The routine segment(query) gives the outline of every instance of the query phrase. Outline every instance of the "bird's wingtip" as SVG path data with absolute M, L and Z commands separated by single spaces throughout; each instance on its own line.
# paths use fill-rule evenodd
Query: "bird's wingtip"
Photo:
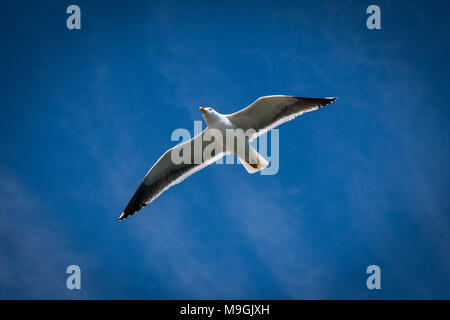
M 336 97 L 324 97 L 326 98 L 322 98 L 321 102 L 319 103 L 318 107 L 321 108 L 327 105 L 334 103 L 338 98 Z
M 124 219 L 125 217 L 125 212 L 122 212 L 122 213 L 118 219 L 120 221 Z

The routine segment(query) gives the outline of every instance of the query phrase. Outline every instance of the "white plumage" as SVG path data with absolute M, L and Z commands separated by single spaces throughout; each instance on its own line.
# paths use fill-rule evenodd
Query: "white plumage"
M 304 113 L 316 110 L 336 100 L 336 98 L 309 98 L 277 95 L 261 97 L 247 107 L 235 113 L 228 115 L 223 115 L 210 108 L 200 108 L 208 128 L 192 139 L 176 146 L 166 151 L 148 172 L 125 209 L 119 218 L 121 220 L 133 214 L 151 202 L 167 189 L 219 159 L 227 153 L 234 153 L 239 159 L 249 173 L 253 173 L 262 170 L 268 165 L 267 161 L 250 146 L 250 142 L 259 136 L 281 124 L 291 120 Z M 214 149 L 213 154 L 203 153 L 213 141 L 204 138 L 211 136 L 215 132 L 222 132 L 223 140 L 215 142 L 221 147 Z M 243 133 L 238 134 L 237 140 L 242 139 L 245 148 L 241 149 L 225 138 L 227 129 L 236 130 Z M 182 163 L 176 163 L 172 160 L 174 155 L 182 154 L 187 150 L 197 150 L 189 155 L 189 161 Z M 196 152 L 202 152 L 200 162 L 196 156 Z

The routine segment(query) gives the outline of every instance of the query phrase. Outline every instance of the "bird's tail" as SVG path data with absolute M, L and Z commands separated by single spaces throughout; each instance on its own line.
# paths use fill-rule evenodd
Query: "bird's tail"
M 253 148 L 249 145 L 247 156 L 239 156 L 238 154 L 238 158 L 243 165 L 247 172 L 251 174 L 255 173 L 264 169 L 268 166 L 268 163 L 266 159 L 261 155 Z

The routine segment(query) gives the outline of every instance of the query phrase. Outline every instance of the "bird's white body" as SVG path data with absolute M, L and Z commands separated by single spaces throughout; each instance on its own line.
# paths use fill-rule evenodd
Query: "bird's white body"
M 207 108 L 202 110 L 203 117 L 209 129 L 216 129 L 220 131 L 222 137 L 226 137 L 228 132 L 231 130 L 235 131 L 235 135 L 239 135 L 239 138 L 244 138 L 242 134 L 241 135 L 241 130 L 236 130 L 236 127 L 232 123 L 227 116 L 219 113 L 211 108 Z M 221 141 L 217 143 L 222 144 L 226 144 L 221 146 L 228 152 L 233 152 L 229 145 L 227 146 L 226 140 L 224 138 L 223 143 Z
M 223 139 L 218 142 L 226 153 L 232 153 L 236 155 L 249 173 L 253 173 L 262 170 L 268 166 L 268 162 L 252 147 L 250 145 L 250 138 L 249 140 L 250 133 L 254 133 L 254 130 L 246 131 L 232 123 L 228 115 L 221 114 L 211 108 L 202 108 L 202 113 L 209 130 L 210 129 L 214 129 L 219 130 Z
M 202 112 L 204 119 L 206 123 L 209 128 L 214 128 L 220 130 L 224 135 L 226 131 L 228 129 L 234 129 L 235 127 L 231 122 L 227 116 L 219 113 L 216 111 L 210 108 L 206 109 L 203 110 L 206 110 Z

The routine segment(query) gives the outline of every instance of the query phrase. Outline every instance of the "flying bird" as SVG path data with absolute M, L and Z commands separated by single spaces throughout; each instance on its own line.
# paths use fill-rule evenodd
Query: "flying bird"
M 182 181 L 194 173 L 213 163 L 228 153 L 235 154 L 248 172 L 253 173 L 264 169 L 269 163 L 257 151 L 250 146 L 250 142 L 259 136 L 281 124 L 291 120 L 304 113 L 316 110 L 335 101 L 338 98 L 312 98 L 276 95 L 261 97 L 247 107 L 235 113 L 227 115 L 221 114 L 211 108 L 200 107 L 203 117 L 207 125 L 206 129 L 189 141 L 180 144 L 170 149 L 164 153 L 148 172 L 118 220 L 122 220 L 132 215 L 154 200 L 166 190 Z M 226 131 L 231 129 L 239 133 L 237 139 L 242 138 L 242 148 L 237 147 L 237 143 L 231 143 L 230 139 L 223 138 L 216 141 L 219 148 L 214 148 L 211 153 L 205 152 L 212 142 L 213 131 L 221 133 L 226 137 Z M 176 155 L 184 155 L 190 161 L 173 161 Z

